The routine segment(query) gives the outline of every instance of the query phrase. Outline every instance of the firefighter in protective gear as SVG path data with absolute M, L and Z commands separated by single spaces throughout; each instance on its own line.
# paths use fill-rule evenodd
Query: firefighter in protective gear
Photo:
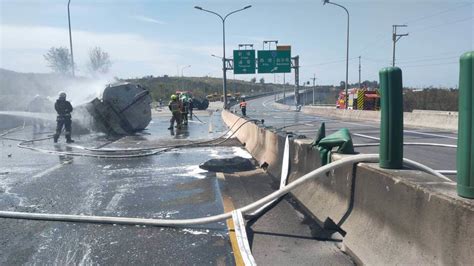
M 245 99 L 241 99 L 243 100 L 240 102 L 240 108 L 242 112 L 243 117 L 244 116 L 246 116 L 246 112 L 247 102 L 246 103 Z
M 173 128 L 175 120 L 176 122 L 176 126 L 177 128 L 181 128 L 181 121 L 182 115 L 180 110 L 181 108 L 180 103 L 177 96 L 173 94 L 172 96 L 171 94 L 171 100 L 168 105 L 169 108 L 172 114 L 172 116 L 170 120 L 170 127 L 167 129 L 172 130 Z
M 63 127 L 65 128 L 65 132 L 66 142 L 71 143 L 75 141 L 71 139 L 71 129 L 72 125 L 71 116 L 71 112 L 74 110 L 70 102 L 66 100 L 66 92 L 60 92 L 59 97 L 55 103 L 55 109 L 58 115 L 56 120 L 57 122 L 56 132 L 53 138 L 55 143 L 57 143 Z
M 188 125 L 188 121 L 189 105 L 189 99 L 186 97 L 182 97 L 180 101 L 181 105 L 182 123 L 184 125 Z

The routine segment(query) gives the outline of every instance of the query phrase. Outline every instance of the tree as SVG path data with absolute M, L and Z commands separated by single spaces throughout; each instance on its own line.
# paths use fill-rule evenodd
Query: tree
M 44 56 L 45 59 L 48 63 L 48 67 L 50 67 L 54 72 L 64 74 L 71 73 L 72 71 L 72 65 L 70 53 L 68 49 L 64 47 L 58 47 L 60 48 L 53 47 L 52 46 Z
M 340 84 L 341 89 L 344 89 L 345 87 L 345 82 L 343 81 L 341 81 Z
M 262 78 L 264 77 L 260 78 L 259 82 L 260 84 L 264 84 L 265 82 L 264 78 Z
M 256 77 L 253 77 L 250 81 L 250 82 L 255 83 L 256 83 Z
M 111 62 L 109 54 L 101 49 L 100 47 L 93 47 L 89 52 L 89 60 L 88 67 L 91 72 L 95 74 L 96 73 L 101 73 L 103 74 L 108 72 L 111 65 Z

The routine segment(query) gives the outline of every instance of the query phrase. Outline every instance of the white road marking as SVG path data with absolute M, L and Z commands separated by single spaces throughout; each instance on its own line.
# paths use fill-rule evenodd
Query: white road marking
M 232 212 L 232 216 L 235 228 L 235 233 L 240 252 L 242 256 L 243 262 L 244 260 L 244 265 L 249 266 L 257 265 L 253 256 L 250 249 L 248 240 L 245 228 L 245 225 L 242 214 L 240 210 L 235 210 Z
M 32 179 L 35 179 L 40 178 L 60 168 L 65 165 L 63 164 L 65 163 L 61 163 L 61 164 L 56 165 L 41 172 L 33 176 Z
M 453 181 L 449 182 L 424 182 L 421 184 L 428 185 L 435 185 L 442 184 L 453 185 L 457 185 L 457 183 Z
M 457 137 L 454 137 L 442 135 L 430 133 L 421 132 L 409 130 L 404 130 L 404 132 L 409 133 L 417 134 L 421 135 L 437 137 L 444 138 L 452 139 L 457 140 Z
M 353 133 L 353 135 L 369 139 L 376 140 L 380 141 L 380 138 L 375 137 L 371 136 L 358 133 Z

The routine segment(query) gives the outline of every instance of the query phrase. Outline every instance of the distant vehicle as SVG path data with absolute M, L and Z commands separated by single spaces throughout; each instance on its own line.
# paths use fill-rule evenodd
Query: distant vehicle
M 380 110 L 380 96 L 378 90 L 356 89 L 350 89 L 348 95 L 348 109 L 359 110 Z M 341 91 L 338 98 L 336 102 L 336 109 L 345 109 L 345 92 Z
M 220 101 L 222 97 L 220 94 L 215 93 L 213 94 L 207 95 L 206 97 L 208 101 L 212 102 L 216 101 Z
M 192 99 L 193 104 L 193 108 L 200 110 L 205 110 L 208 108 L 209 104 L 209 100 L 205 98 L 206 99 L 195 97 L 194 98 L 191 91 L 176 91 L 176 95 L 181 99 L 185 98 L 186 99 Z

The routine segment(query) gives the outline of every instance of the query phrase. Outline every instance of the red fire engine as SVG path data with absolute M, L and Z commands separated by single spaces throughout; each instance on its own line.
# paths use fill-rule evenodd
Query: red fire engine
M 348 109 L 369 110 L 380 110 L 380 96 L 377 90 L 357 89 L 350 89 L 348 95 Z M 340 93 L 336 103 L 336 108 L 341 109 L 345 109 L 345 99 L 346 99 L 344 90 Z

